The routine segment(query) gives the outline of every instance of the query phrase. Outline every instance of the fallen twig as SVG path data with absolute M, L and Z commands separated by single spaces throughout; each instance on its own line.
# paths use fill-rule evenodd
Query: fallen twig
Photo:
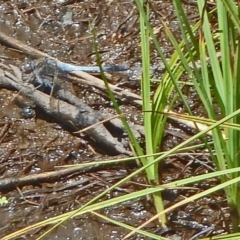
M 83 173 L 90 169 L 89 167 L 85 168 L 81 166 L 82 167 L 74 167 L 58 170 L 47 172 L 35 174 L 27 175 L 29 176 L 17 177 L 12 177 L 8 178 L 0 179 L 0 191 L 6 192 L 12 190 L 17 188 L 15 187 L 22 187 L 28 185 L 34 185 L 46 182 L 58 181 L 63 177 L 76 173 L 78 174 Z M 91 170 L 93 170 L 100 166 L 97 163 L 94 167 L 93 165 Z M 82 184 L 89 181 L 87 178 L 86 181 L 83 181 Z
M 6 45 L 16 49 L 20 50 L 25 54 L 33 58 L 38 58 L 47 57 L 55 60 L 59 62 L 61 62 L 60 61 L 52 57 L 47 54 L 40 51 L 25 44 L 20 41 L 9 36 L 8 36 L 1 31 L 0 32 L 0 42 Z M 70 74 L 72 74 L 78 77 L 83 78 L 82 80 L 77 80 L 75 77 L 75 81 L 82 82 L 100 89 L 105 90 L 105 85 L 103 81 L 102 80 L 87 73 L 82 71 L 75 71 Z M 128 101 L 133 102 L 136 104 L 141 105 L 142 103 L 141 98 L 139 95 L 129 92 L 118 87 L 112 84 L 109 84 L 109 86 L 114 93 L 122 99 L 126 99 Z

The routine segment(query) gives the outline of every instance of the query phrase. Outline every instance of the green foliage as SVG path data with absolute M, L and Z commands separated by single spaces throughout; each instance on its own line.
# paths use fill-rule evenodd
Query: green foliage
M 8 201 L 6 197 L 0 197 L 0 206 L 2 206 L 8 204 Z
M 214 101 L 220 107 L 222 117 L 226 117 L 240 109 L 240 86 L 239 82 L 240 76 L 239 27 L 239 21 L 240 17 L 238 7 L 236 1 L 229 0 L 225 1 L 216 1 L 216 8 L 210 14 L 206 10 L 206 1 L 197 1 L 200 19 L 199 36 L 198 44 L 194 43 L 190 44 L 186 35 L 193 36 L 193 31 L 188 27 L 182 28 L 182 35 L 184 36 L 186 47 L 188 43 L 188 54 L 192 56 L 197 53 L 201 63 L 201 67 L 199 70 L 194 63 L 194 58 L 191 57 L 193 67 L 193 71 L 185 66 L 186 70 L 193 76 L 193 82 L 196 90 L 208 115 L 210 121 L 218 119 L 215 112 Z M 213 139 L 216 155 L 212 154 L 212 158 L 218 170 L 224 170 L 240 166 L 240 132 L 236 129 L 226 127 L 224 133 L 222 133 L 219 126 L 212 130 Z M 225 189 L 226 195 L 231 211 L 237 213 L 232 216 L 234 232 L 239 230 L 240 209 L 239 200 L 240 194 L 238 184 L 233 184 Z M 176 12 L 178 13 L 178 19 L 181 26 L 190 26 L 183 12 L 181 4 L 174 0 Z M 239 177 L 239 173 L 220 176 L 222 182 Z M 213 14 L 217 15 L 218 31 L 214 33 L 211 21 Z M 239 124 L 239 113 L 228 120 L 228 124 Z

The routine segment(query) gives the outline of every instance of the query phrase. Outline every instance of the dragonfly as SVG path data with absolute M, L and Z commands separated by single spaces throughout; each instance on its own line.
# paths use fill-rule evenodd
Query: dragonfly
M 54 83 L 59 73 L 63 74 L 67 74 L 72 72 L 75 71 L 83 71 L 91 73 L 99 73 L 102 71 L 101 70 L 105 72 L 115 72 L 128 71 L 128 67 L 124 65 L 116 65 L 102 66 L 102 69 L 98 66 L 89 66 L 75 65 L 68 63 L 66 63 L 47 57 L 43 58 L 41 58 L 37 60 L 27 60 L 24 65 L 24 72 L 28 74 L 32 73 L 32 76 L 26 81 L 31 82 L 35 85 L 38 85 L 39 88 L 42 87 L 52 88 L 52 83 Z M 53 77 L 53 81 L 50 81 L 48 77 Z

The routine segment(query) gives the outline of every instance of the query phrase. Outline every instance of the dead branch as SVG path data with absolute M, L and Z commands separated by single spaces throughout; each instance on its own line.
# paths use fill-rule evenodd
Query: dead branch
M 19 78 L 18 74 L 14 75 L 7 71 L 0 70 L 0 87 L 11 88 L 15 89 L 19 91 L 25 96 L 31 100 L 41 109 L 47 114 L 57 121 L 66 126 L 70 128 L 74 131 L 90 126 L 102 120 L 99 113 L 95 111 L 86 104 L 79 98 L 77 106 L 64 101 L 58 99 L 52 98 L 48 95 L 36 89 L 30 84 L 22 82 L 22 79 Z M 120 154 L 132 155 L 132 153 L 128 151 L 123 147 L 121 143 L 117 141 L 103 124 L 101 124 L 87 130 L 86 133 L 103 151 L 112 154 Z M 62 94 L 67 98 L 77 98 L 69 92 L 62 91 Z M 21 70 L 14 66 L 15 72 L 19 72 Z

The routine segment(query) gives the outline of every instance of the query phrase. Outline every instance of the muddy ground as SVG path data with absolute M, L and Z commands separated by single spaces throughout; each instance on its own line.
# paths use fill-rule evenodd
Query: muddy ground
M 1 220 L 0 225 L 0 234 L 1 238 L 17 230 L 42 220 L 76 209 L 139 167 L 134 163 L 90 168 L 84 171 L 73 172 L 53 177 L 39 175 L 56 171 L 55 167 L 92 161 L 124 157 L 124 154 L 110 154 L 109 149 L 93 143 L 87 135 L 73 134 L 74 130 L 63 125 L 59 119 L 53 118 L 37 107 L 29 99 L 22 97 L 13 88 L 0 88 L 1 109 L 0 114 L 0 179 L 1 195 L 7 198 L 8 204 L 0 207 Z M 139 41 L 139 17 L 134 1 L 94 1 L 26 1 L 0 1 L 0 31 L 9 36 L 62 61 L 82 65 L 96 65 L 96 55 L 94 49 L 94 42 L 96 40 L 103 65 L 127 65 L 131 69 L 138 69 L 133 74 L 118 72 L 107 75 L 109 82 L 130 92 L 140 95 L 139 84 L 141 56 Z M 198 239 L 197 233 L 208 227 L 215 226 L 201 236 L 214 235 L 229 231 L 229 216 L 222 193 L 220 193 L 184 206 L 168 215 L 169 223 L 168 229 L 162 229 L 157 221 L 148 225 L 144 230 L 172 239 Z M 129 232 L 124 229 L 113 225 L 93 215 L 87 214 L 67 221 L 46 237 L 46 239 L 121 239 Z M 182 178 L 214 171 L 214 167 L 204 151 L 197 155 L 177 156 L 166 160 L 162 166 L 164 170 L 162 178 L 164 183 Z M 156 213 L 150 199 L 138 199 L 106 209 L 101 213 L 121 222 L 137 227 Z M 151 23 L 166 55 L 170 56 L 172 49 L 162 30 L 160 17 L 167 23 L 177 38 L 180 38 L 171 0 L 151 1 Z M 63 86 L 69 89 L 93 110 L 115 114 L 111 102 L 106 95 L 93 86 L 62 81 Z M 27 58 L 32 60 L 34 56 L 0 42 L 0 64 L 22 66 Z M 166 192 L 164 196 L 166 207 L 191 195 L 218 184 L 217 180 L 213 179 L 203 184 L 196 184 L 192 190 L 174 190 Z M 141 125 L 142 115 L 139 106 L 128 101 L 122 101 L 121 108 L 131 123 Z M 127 192 L 133 192 L 142 188 L 138 183 L 146 183 L 144 176 L 140 175 L 104 198 L 109 199 L 113 196 L 118 196 Z M 172 133 L 182 131 L 169 124 L 171 133 L 166 134 L 163 149 L 168 149 L 185 139 Z M 201 106 L 196 105 L 192 89 L 186 89 L 186 96 L 197 115 L 204 115 Z M 155 70 L 154 77 L 159 77 L 161 64 L 156 52 L 152 47 L 151 62 Z M 49 228 L 41 228 L 23 235 L 19 239 L 35 239 Z M 188 15 L 194 22 L 197 18 L 195 5 L 184 3 Z M 182 104 L 177 102 L 175 111 L 182 112 Z M 130 239 L 147 239 L 140 235 L 135 235 Z M 123 147 L 129 151 L 125 137 Z M 38 174 L 39 178 L 34 181 L 33 174 Z M 188 137 L 190 133 L 183 132 L 184 136 Z M 94 26 L 96 36 L 92 31 Z M 25 183 L 18 183 L 24 179 Z

